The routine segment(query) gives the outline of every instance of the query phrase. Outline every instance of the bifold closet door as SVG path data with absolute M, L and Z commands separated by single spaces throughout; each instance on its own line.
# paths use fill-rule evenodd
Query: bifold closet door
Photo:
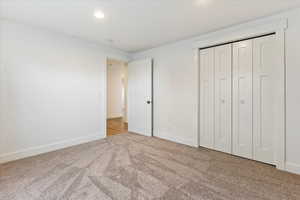
M 280 80 L 284 80 L 279 76 L 285 76 L 280 72 L 282 68 L 280 64 L 279 47 L 276 40 L 275 35 L 266 37 L 258 38 L 253 41 L 253 116 L 253 123 L 254 159 L 263 162 L 273 164 L 276 162 L 274 157 L 275 151 L 274 145 L 277 132 L 275 125 L 280 122 L 276 121 L 276 111 L 280 108 L 277 103 L 280 98 L 285 98 L 276 95 L 283 82 L 280 87 Z
M 232 44 L 216 47 L 214 50 L 215 77 L 215 121 L 214 119 L 215 124 L 214 149 L 228 153 L 232 153 L 231 149 L 232 145 L 231 142 L 232 138 L 231 117 L 231 104 L 232 104 L 231 100 L 232 92 L 231 94 L 232 82 Z
M 251 159 L 253 158 L 253 134 L 252 111 L 252 77 L 253 71 L 252 40 L 248 40 L 240 42 L 233 44 L 233 154 L 243 157 Z
M 201 50 L 200 53 L 200 146 L 208 148 L 214 148 L 214 49 L 210 48 L 210 49 Z
M 285 92 L 283 57 L 280 55 L 282 47 L 276 38 L 276 34 L 267 36 L 202 50 L 200 50 L 200 146 L 209 148 L 247 158 L 271 164 L 276 164 L 276 159 L 275 154 L 276 150 L 275 145 L 279 140 L 279 136 L 283 134 L 284 128 L 284 90 Z

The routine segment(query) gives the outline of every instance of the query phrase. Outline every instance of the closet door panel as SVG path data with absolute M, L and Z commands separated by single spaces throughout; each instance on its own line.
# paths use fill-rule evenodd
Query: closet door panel
M 200 146 L 208 148 L 214 148 L 214 49 L 206 49 L 200 51 Z
M 215 149 L 222 152 L 231 153 L 231 139 L 232 134 L 231 125 L 231 95 L 232 81 L 231 77 L 232 71 L 232 49 L 231 44 L 222 46 L 215 48 L 215 108 Z
M 252 64 L 252 40 L 248 40 L 233 44 L 233 154 L 243 157 L 251 159 L 253 158 L 253 134 L 252 127 L 253 129 L 252 116 L 252 73 L 253 69 Z
M 277 59 L 279 58 L 278 54 L 279 52 L 276 43 L 275 36 L 267 36 L 269 37 L 258 38 L 253 41 L 253 110 L 253 115 L 254 113 L 253 123 L 254 159 L 263 162 L 274 164 L 274 146 L 276 134 L 276 130 L 274 124 L 277 122 L 273 119 L 277 116 L 274 111 L 279 108 L 275 108 L 274 102 L 276 102 L 276 90 L 278 89 L 276 86 L 276 82 L 278 63 L 281 63 Z

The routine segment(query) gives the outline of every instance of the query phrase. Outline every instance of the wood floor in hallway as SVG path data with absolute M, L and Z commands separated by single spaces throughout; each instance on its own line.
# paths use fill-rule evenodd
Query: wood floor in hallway
M 113 119 L 108 119 L 107 122 L 107 136 L 111 136 L 113 135 L 127 133 L 128 131 L 128 124 L 124 122 L 122 118 L 115 118 Z

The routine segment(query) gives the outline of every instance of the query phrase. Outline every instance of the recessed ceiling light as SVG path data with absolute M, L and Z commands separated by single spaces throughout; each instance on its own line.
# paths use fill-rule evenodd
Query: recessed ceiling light
M 94 16 L 99 19 L 103 19 L 105 17 L 104 13 L 100 10 L 98 10 L 94 12 Z
M 196 0 L 196 4 L 200 6 L 204 6 L 212 2 L 210 1 L 212 0 Z

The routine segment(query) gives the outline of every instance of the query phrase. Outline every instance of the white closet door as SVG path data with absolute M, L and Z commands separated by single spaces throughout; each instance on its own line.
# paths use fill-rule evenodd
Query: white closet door
M 252 130 L 253 126 L 252 119 L 252 73 L 253 69 L 252 64 L 252 40 L 248 40 L 233 44 L 233 154 L 243 157 L 251 159 L 253 158 L 253 134 Z
M 276 111 L 278 108 L 276 103 L 278 96 L 276 95 L 277 87 L 276 87 L 280 71 L 281 70 L 277 68 L 283 68 L 279 64 L 280 60 L 278 45 L 276 45 L 276 41 L 275 36 L 271 36 L 255 39 L 253 42 L 253 113 L 254 115 L 253 120 L 254 154 L 254 159 L 260 161 L 267 163 L 274 164 L 275 160 L 274 156 L 275 152 L 276 127 L 274 126 L 276 123 Z
M 210 48 L 210 49 L 201 50 L 200 53 L 200 146 L 208 148 L 214 148 L 214 49 Z
M 215 48 L 215 146 L 214 144 L 215 149 L 224 152 L 229 153 L 233 152 L 231 150 L 232 129 L 231 131 L 231 103 L 232 73 L 231 75 L 232 69 L 232 44 L 221 46 Z

